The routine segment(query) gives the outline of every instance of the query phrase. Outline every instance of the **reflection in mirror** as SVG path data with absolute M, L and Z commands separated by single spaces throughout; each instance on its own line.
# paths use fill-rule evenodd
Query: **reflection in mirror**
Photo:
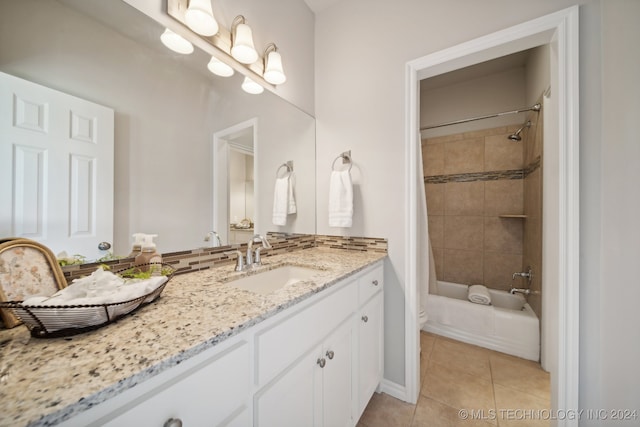
M 122 1 L 86 0 L 64 0 L 54 1 L 22 0 L 18 2 L 0 2 L 0 71 L 112 108 L 115 112 L 114 230 L 113 247 L 114 254 L 127 254 L 130 250 L 132 233 L 158 234 L 157 249 L 164 253 L 211 245 L 202 238 L 211 230 L 215 230 L 214 207 L 228 208 L 228 200 L 213 199 L 215 175 L 213 137 L 216 132 L 249 120 L 255 120 L 257 138 L 254 149 L 254 220 L 257 232 L 315 233 L 315 123 L 313 118 L 269 91 L 257 96 L 246 94 L 240 88 L 242 77 L 239 73 L 227 79 L 213 75 L 206 68 L 210 57 L 197 49 L 192 55 L 184 56 L 171 52 L 159 42 L 162 27 Z M 298 171 L 296 189 L 298 213 L 285 227 L 272 226 L 271 219 L 275 171 L 286 160 L 294 160 Z M 64 247 L 53 247 L 55 253 L 68 249 Z M 99 240 L 111 241 L 108 235 Z

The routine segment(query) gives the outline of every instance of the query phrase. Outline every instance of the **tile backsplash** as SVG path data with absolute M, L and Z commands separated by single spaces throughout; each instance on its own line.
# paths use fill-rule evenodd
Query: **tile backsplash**
M 387 239 L 378 238 L 333 236 L 301 234 L 290 234 L 270 232 L 266 235 L 273 249 L 262 252 L 263 258 L 289 252 L 315 247 L 329 247 L 335 249 L 364 251 L 387 252 Z M 239 250 L 244 254 L 246 250 L 247 244 L 237 244 L 223 247 L 202 248 L 162 254 L 163 263 L 171 264 L 176 270 L 178 274 L 202 270 L 229 264 L 235 263 L 235 250 Z M 67 283 L 76 278 L 91 274 L 101 264 L 108 265 L 111 270 L 115 271 L 129 268 L 134 265 L 134 258 L 122 258 L 122 259 L 99 263 L 90 263 L 79 265 L 65 266 L 63 270 Z

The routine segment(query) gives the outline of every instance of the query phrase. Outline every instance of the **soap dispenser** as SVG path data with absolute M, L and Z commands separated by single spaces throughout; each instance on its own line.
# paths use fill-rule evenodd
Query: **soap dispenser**
M 141 233 L 136 233 L 132 235 L 132 236 L 134 240 L 131 253 L 128 256 L 128 258 L 134 258 L 138 256 L 142 251 L 142 245 L 144 238 L 145 234 Z
M 135 265 L 144 264 L 158 264 L 162 262 L 161 256 L 156 250 L 156 246 L 153 240 L 153 238 L 157 237 L 157 234 L 144 234 L 141 249 L 141 253 L 135 257 Z M 145 267 L 141 267 L 141 271 L 148 271 L 149 267 L 148 265 L 143 266 Z

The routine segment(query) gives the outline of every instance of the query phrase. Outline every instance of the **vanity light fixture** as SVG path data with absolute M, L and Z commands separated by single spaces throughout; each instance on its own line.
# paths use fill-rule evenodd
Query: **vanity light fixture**
M 286 76 L 284 73 L 282 65 L 282 59 L 277 47 L 274 43 L 269 43 L 266 48 L 264 54 L 264 79 L 271 84 L 278 85 L 284 83 L 286 80 Z
M 185 13 L 185 20 L 188 27 L 198 34 L 205 36 L 213 36 L 218 32 L 219 26 L 213 15 L 211 0 L 189 0 L 189 5 Z
M 257 83 L 248 77 L 245 77 L 241 87 L 244 91 L 250 94 L 260 94 L 264 91 L 264 87 L 261 85 Z
M 220 60 L 213 55 L 207 66 L 212 73 L 222 77 L 228 77 L 233 76 L 234 72 L 233 68 Z
M 193 45 L 187 40 L 178 34 L 167 28 L 160 37 L 163 44 L 170 49 L 175 52 L 183 54 L 191 54 L 194 50 Z
M 231 50 L 231 56 L 239 62 L 243 64 L 252 64 L 258 60 L 259 56 L 254 46 L 251 28 L 246 23 L 245 16 L 239 15 L 233 21 L 231 29 L 231 41 L 232 45 Z

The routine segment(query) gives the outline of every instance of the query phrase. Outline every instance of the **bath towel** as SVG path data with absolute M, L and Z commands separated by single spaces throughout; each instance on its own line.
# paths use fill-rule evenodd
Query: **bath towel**
M 289 176 L 288 174 L 283 177 L 277 178 L 276 179 L 274 191 L 273 212 L 272 221 L 274 225 L 281 226 L 285 226 L 287 222 L 287 216 L 289 208 L 289 195 L 290 189 Z
M 490 295 L 487 289 L 484 285 L 469 285 L 468 297 L 469 301 L 479 304 L 487 305 L 491 305 L 491 300 Z
M 329 198 L 329 227 L 352 227 L 353 205 L 353 189 L 352 182 L 349 170 L 342 171 L 332 171 L 330 179 Z
M 288 203 L 287 214 L 293 214 L 297 212 L 297 207 L 294 194 L 295 175 L 293 171 L 288 174 Z

